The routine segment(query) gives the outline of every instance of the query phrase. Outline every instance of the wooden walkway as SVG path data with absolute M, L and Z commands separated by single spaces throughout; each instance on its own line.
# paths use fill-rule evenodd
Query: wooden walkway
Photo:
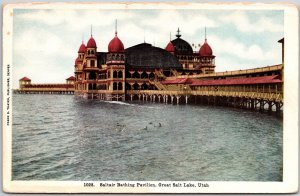
M 275 111 L 279 112 L 283 106 L 283 92 L 251 92 L 229 91 L 211 91 L 189 90 L 178 90 L 174 91 L 160 90 L 131 90 L 126 92 L 127 95 L 129 95 L 131 101 L 135 99 L 146 101 L 158 102 L 175 104 L 186 103 L 184 104 L 193 103 L 198 103 L 214 105 L 223 105 L 243 108 L 263 111 L 266 110 L 271 111 Z

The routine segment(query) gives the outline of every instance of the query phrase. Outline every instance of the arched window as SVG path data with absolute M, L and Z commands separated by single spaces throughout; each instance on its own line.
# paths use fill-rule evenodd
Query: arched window
M 152 71 L 149 75 L 150 80 L 151 79 L 154 79 L 155 77 L 154 73 Z
M 123 73 L 124 72 L 120 71 L 118 73 L 118 78 L 123 78 Z
M 89 75 L 89 80 L 95 80 L 96 78 L 96 73 L 95 72 L 91 72 Z
M 118 85 L 118 90 L 123 90 L 123 86 L 122 82 L 119 82 Z
M 89 84 L 88 86 L 88 90 L 92 90 L 93 87 L 92 84 Z
M 147 84 L 145 83 L 143 83 L 141 87 L 142 90 L 148 90 L 149 89 Z
M 125 87 L 126 90 L 131 90 L 131 85 L 130 84 L 126 82 Z
M 125 73 L 125 77 L 127 78 L 131 78 L 131 75 L 129 71 L 127 70 Z
M 91 54 L 94 54 L 94 52 L 95 51 L 91 50 Z
M 113 90 L 117 90 L 117 83 L 115 81 L 113 84 Z
M 144 71 L 141 75 L 141 78 L 146 79 L 144 78 L 148 78 L 148 74 Z
M 88 54 L 89 56 L 90 52 L 88 49 Z
M 95 67 L 95 61 L 93 60 L 91 60 L 91 67 Z
M 139 84 L 135 83 L 133 86 L 134 91 L 135 90 L 139 90 Z
M 118 75 L 117 71 L 114 71 L 113 74 L 113 78 L 117 78 Z
M 136 71 L 135 71 L 132 76 L 132 78 L 140 78 L 139 73 Z

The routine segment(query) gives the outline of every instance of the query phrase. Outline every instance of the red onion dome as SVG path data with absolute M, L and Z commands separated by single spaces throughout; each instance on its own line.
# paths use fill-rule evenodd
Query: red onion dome
M 171 41 L 170 41 L 166 47 L 165 50 L 169 52 L 175 52 L 175 48 Z
M 124 46 L 121 40 L 118 38 L 117 33 L 115 33 L 115 37 L 111 40 L 108 46 L 108 51 L 111 52 L 124 52 Z
M 93 37 L 91 35 L 91 37 L 87 43 L 87 48 L 97 48 L 96 42 L 95 41 Z
M 207 39 L 205 39 L 205 42 L 201 47 L 199 51 L 200 56 L 212 56 L 213 54 L 213 52 L 211 48 L 207 42 Z
M 78 51 L 78 53 L 85 53 L 86 49 L 86 47 L 84 43 L 82 41 L 82 43 Z

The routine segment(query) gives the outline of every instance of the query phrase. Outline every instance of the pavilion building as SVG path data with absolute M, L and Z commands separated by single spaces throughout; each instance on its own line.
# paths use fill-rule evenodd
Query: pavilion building
M 101 99 L 112 100 L 125 100 L 126 90 L 155 90 L 159 89 L 159 81 L 163 80 L 167 77 L 173 76 L 199 74 L 214 73 L 215 67 L 214 56 L 211 48 L 207 42 L 207 38 L 198 52 L 194 52 L 190 44 L 181 38 L 179 28 L 175 40 L 170 40 L 165 49 L 153 46 L 145 42 L 125 49 L 124 45 L 118 36 L 117 29 L 115 35 L 108 45 L 108 52 L 98 52 L 96 42 L 92 35 L 85 46 L 83 41 L 79 48 L 77 57 L 75 61 L 75 94 L 85 96 L 101 96 Z

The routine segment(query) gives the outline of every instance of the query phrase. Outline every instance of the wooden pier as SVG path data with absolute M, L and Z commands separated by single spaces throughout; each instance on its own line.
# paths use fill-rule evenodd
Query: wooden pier
M 141 90 L 132 90 L 127 92 L 127 99 L 132 101 L 137 100 L 155 102 L 170 104 L 203 104 L 212 105 L 227 106 L 263 111 L 273 111 L 280 112 L 283 106 L 283 92 L 264 92 L 230 91 L 212 91 L 190 90 L 167 91 Z

